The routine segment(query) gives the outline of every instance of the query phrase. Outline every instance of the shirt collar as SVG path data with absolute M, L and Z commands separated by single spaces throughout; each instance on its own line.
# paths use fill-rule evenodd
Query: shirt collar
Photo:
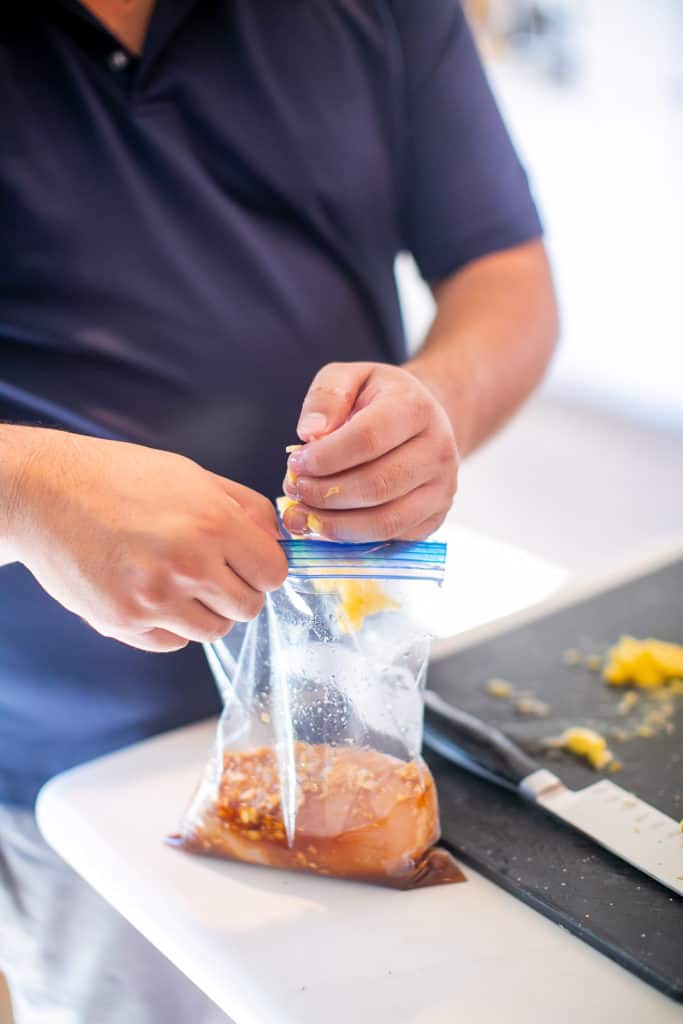
M 141 66 L 146 69 L 154 62 L 163 51 L 170 39 L 182 22 L 189 14 L 202 0 L 157 0 L 140 58 Z
M 146 68 L 157 59 L 180 24 L 193 8 L 203 0 L 156 0 L 142 52 L 139 57 L 140 64 Z M 125 48 L 106 26 L 91 10 L 78 0 L 56 0 L 56 3 L 80 18 L 91 26 L 107 36 L 120 48 Z

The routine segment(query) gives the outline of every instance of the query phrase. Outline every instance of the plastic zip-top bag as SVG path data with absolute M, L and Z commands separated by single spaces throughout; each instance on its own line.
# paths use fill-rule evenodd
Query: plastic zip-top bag
M 224 703 L 214 748 L 198 790 L 173 841 L 186 850 L 253 863 L 409 888 L 463 880 L 463 875 L 449 853 L 434 846 L 440 835 L 437 796 L 431 774 L 421 755 L 423 705 L 422 694 L 429 650 L 429 596 L 437 592 L 445 567 L 445 544 L 400 542 L 353 545 L 303 540 L 282 542 L 290 563 L 286 584 L 267 597 L 262 613 L 247 626 L 236 663 L 223 640 L 205 648 Z

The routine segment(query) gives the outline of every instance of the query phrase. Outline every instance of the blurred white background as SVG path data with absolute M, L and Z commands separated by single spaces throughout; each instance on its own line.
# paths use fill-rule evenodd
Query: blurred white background
M 467 462 L 453 513 L 454 520 L 567 566 L 571 571 L 589 571 L 608 561 L 614 563 L 683 529 L 683 0 L 471 0 L 467 5 L 496 95 L 527 168 L 543 216 L 560 298 L 563 327 L 561 346 L 544 387 L 506 431 Z M 432 317 L 431 299 L 408 257 L 400 259 L 398 272 L 408 334 L 415 345 Z

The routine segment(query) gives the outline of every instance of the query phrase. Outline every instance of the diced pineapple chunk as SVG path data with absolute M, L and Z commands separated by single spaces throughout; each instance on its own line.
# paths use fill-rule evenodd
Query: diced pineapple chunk
M 355 579 L 329 579 L 315 581 L 315 589 L 321 593 L 337 593 L 341 601 L 337 610 L 337 618 L 340 629 L 343 633 L 355 633 L 361 629 L 367 617 L 386 611 L 399 611 L 400 605 L 391 598 L 376 581 Z
M 595 731 L 585 727 L 571 727 L 559 736 L 546 741 L 547 745 L 563 749 L 586 759 L 593 768 L 601 769 L 607 766 L 613 759 L 613 753 L 609 750 L 606 739 Z
M 654 639 L 640 640 L 630 636 L 623 636 L 615 646 L 610 649 L 603 672 L 604 679 L 611 685 L 621 685 L 632 683 L 642 688 L 653 688 L 660 687 L 668 681 L 683 676 L 683 646 Z

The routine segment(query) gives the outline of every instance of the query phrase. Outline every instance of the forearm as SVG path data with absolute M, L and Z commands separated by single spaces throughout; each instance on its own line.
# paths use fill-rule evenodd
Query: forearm
M 509 418 L 540 381 L 553 353 L 558 333 L 557 309 L 549 265 L 541 242 L 534 242 L 476 260 L 434 288 L 438 311 L 422 349 L 406 366 L 435 394 L 449 415 L 461 455 L 467 455 L 492 434 Z
M 22 482 L 40 445 L 41 436 L 48 432 L 40 428 L 4 424 L 0 424 L 0 565 L 8 564 L 19 559 L 19 538 L 22 531 L 21 527 L 28 514 L 20 497 L 22 490 Z

